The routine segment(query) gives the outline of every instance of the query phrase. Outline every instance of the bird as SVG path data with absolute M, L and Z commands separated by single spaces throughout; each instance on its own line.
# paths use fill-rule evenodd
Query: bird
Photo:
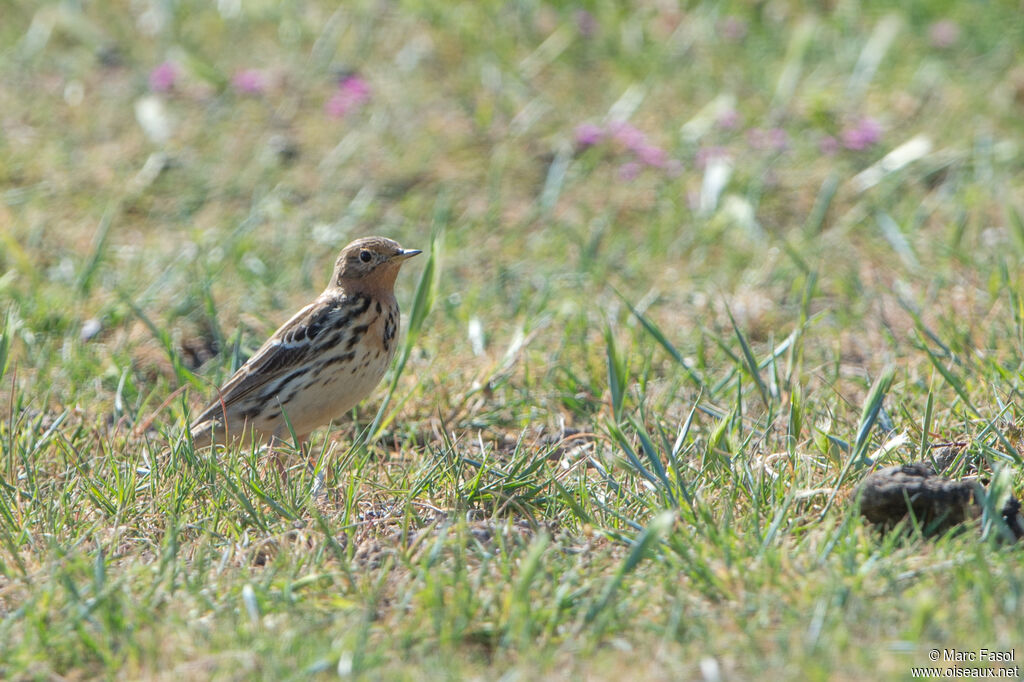
M 422 251 L 402 248 L 397 241 L 377 236 L 354 240 L 339 252 L 328 287 L 314 300 L 291 317 L 220 387 L 216 395 L 191 423 L 190 434 L 196 450 L 215 444 L 261 441 L 284 442 L 294 435 L 301 445 L 314 430 L 344 415 L 374 390 L 386 372 L 396 348 L 400 322 L 399 309 L 393 290 L 402 263 Z

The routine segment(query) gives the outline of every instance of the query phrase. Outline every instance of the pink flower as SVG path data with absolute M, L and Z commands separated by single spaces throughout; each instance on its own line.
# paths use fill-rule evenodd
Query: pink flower
M 262 71 L 255 69 L 242 69 L 234 73 L 231 82 L 234 89 L 240 93 L 254 95 L 263 93 L 266 88 L 266 78 Z
M 608 127 L 615 141 L 621 144 L 629 150 L 634 152 L 647 145 L 647 137 L 643 132 L 630 124 L 622 121 L 618 121 L 613 123 Z
M 171 61 L 165 61 L 151 70 L 149 74 L 149 83 L 150 89 L 156 92 L 165 92 L 171 90 L 174 86 L 178 73 L 177 67 Z
M 717 125 L 724 130 L 732 130 L 739 126 L 740 120 L 740 116 L 738 112 L 732 109 L 729 109 L 719 114 L 717 121 Z
M 325 107 L 328 114 L 336 118 L 342 118 L 370 99 L 370 87 L 363 78 L 357 75 L 349 75 L 340 82 L 338 90 L 327 102 Z
M 621 180 L 626 181 L 632 181 L 638 176 L 642 168 L 640 164 L 636 162 L 631 161 L 622 164 L 618 170 L 618 175 Z
M 945 19 L 936 22 L 931 25 L 929 31 L 929 36 L 931 44 L 934 48 L 944 49 L 952 47 L 958 41 L 960 34 L 960 29 L 958 25 L 951 20 Z
M 846 128 L 841 132 L 840 138 L 843 146 L 849 150 L 860 151 L 876 144 L 881 139 L 881 127 L 877 121 L 869 117 L 864 117 L 857 122 L 854 126 Z
M 639 161 L 646 165 L 658 168 L 663 168 L 666 166 L 668 159 L 666 152 L 662 149 L 656 146 L 648 144 L 644 145 L 634 150 L 636 156 Z
M 360 101 L 364 101 L 370 98 L 370 88 L 368 83 L 360 76 L 356 74 L 346 76 L 342 79 L 339 85 L 339 89 Z
M 626 182 L 635 179 L 645 166 L 664 170 L 670 176 L 678 176 L 683 168 L 681 161 L 669 158 L 665 150 L 649 142 L 646 134 L 630 124 L 622 121 L 616 121 L 605 127 L 590 123 L 582 123 L 576 127 L 574 133 L 577 149 L 582 150 L 597 144 L 611 137 L 619 146 L 614 152 L 629 159 L 619 166 L 618 177 Z
M 836 154 L 839 150 L 839 141 L 834 137 L 830 135 L 824 135 L 819 142 L 819 150 L 823 155 L 830 156 Z
M 764 129 L 759 128 L 750 128 L 746 134 L 747 142 L 753 149 L 762 150 L 767 146 Z
M 785 150 L 788 145 L 788 135 L 784 129 L 776 127 L 766 131 L 759 128 L 753 128 L 748 131 L 747 136 L 748 142 L 754 149 L 761 150 L 770 150 L 779 152 Z
M 772 148 L 776 151 L 783 151 L 788 147 L 789 143 L 788 133 L 782 128 L 777 127 L 771 129 L 769 132 L 769 141 Z
M 597 125 L 589 123 L 583 123 L 576 127 L 574 133 L 575 139 L 577 146 L 584 149 L 599 143 L 605 138 L 606 133 L 604 129 Z
M 728 152 L 724 147 L 716 146 L 710 146 L 698 148 L 695 159 L 695 165 L 700 169 L 704 169 L 710 160 L 718 158 L 723 158 L 728 156 Z

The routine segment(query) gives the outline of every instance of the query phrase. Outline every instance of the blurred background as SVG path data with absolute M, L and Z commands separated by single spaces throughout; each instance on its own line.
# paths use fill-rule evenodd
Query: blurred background
M 93 338 L 121 327 L 133 304 L 147 311 L 156 325 L 178 334 L 193 367 L 218 349 L 240 319 L 259 335 L 322 285 L 337 250 L 357 235 L 384 234 L 421 248 L 435 223 L 445 223 L 447 256 L 440 295 L 462 351 L 473 351 L 465 327 L 475 317 L 490 340 L 547 316 L 573 317 L 581 306 L 618 307 L 607 283 L 645 305 L 661 300 L 664 323 L 683 330 L 722 322 L 725 302 L 753 339 L 765 341 L 801 296 L 803 276 L 814 270 L 821 295 L 846 302 L 833 312 L 842 327 L 874 303 L 863 295 L 903 280 L 905 298 L 923 308 L 937 287 L 956 300 L 957 263 L 1015 270 L 1022 247 L 1020 134 L 1024 100 L 1021 7 L 1013 2 L 638 2 L 323 2 L 199 1 L 5 2 L 0 30 L 0 164 L 3 296 L 15 301 L 27 332 Z M 881 337 L 860 353 L 898 352 Z

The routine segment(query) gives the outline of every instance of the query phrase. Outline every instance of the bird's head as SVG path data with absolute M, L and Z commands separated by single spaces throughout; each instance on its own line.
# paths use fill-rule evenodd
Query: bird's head
M 419 254 L 421 250 L 403 249 L 396 241 L 382 237 L 368 237 L 355 240 L 342 250 L 335 264 L 331 287 L 381 289 L 391 290 L 402 263 L 407 259 Z

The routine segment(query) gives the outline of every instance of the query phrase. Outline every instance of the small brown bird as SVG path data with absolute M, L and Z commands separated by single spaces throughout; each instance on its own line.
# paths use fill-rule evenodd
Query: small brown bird
M 195 419 L 190 429 L 196 447 L 235 441 L 247 442 L 252 434 L 269 439 L 290 440 L 288 421 L 301 443 L 315 429 L 339 418 L 372 392 L 382 378 L 395 352 L 400 318 L 393 287 L 403 261 L 422 252 L 404 249 L 395 241 L 380 237 L 369 237 L 353 241 L 340 252 L 329 286 L 312 302 L 283 324 L 219 390 L 218 395 Z

